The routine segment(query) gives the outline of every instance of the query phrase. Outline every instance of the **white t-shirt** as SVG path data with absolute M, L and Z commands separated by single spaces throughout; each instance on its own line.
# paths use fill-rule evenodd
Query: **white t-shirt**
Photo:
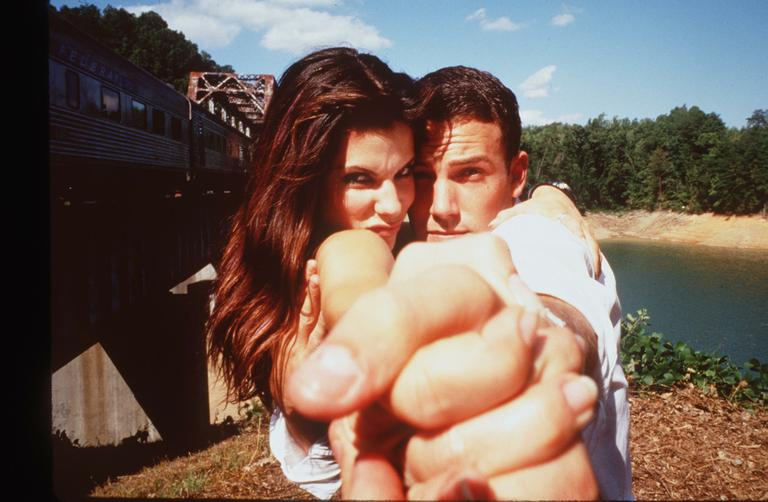
M 523 281 L 535 292 L 556 297 L 570 304 L 580 311 L 590 323 L 597 335 L 599 364 L 593 377 L 601 386 L 595 419 L 581 432 L 598 481 L 602 498 L 614 500 L 632 500 L 629 448 L 629 411 L 627 399 L 627 382 L 618 359 L 621 312 L 613 273 L 606 259 L 602 256 L 601 275 L 594 279 L 594 260 L 589 247 L 557 221 L 538 215 L 519 215 L 508 220 L 492 232 L 507 242 L 517 270 Z M 339 469 L 326 442 L 317 441 L 305 456 L 287 432 L 285 419 L 279 409 L 272 416 L 270 427 L 270 445 L 273 455 L 277 458 L 286 477 L 307 491 L 322 499 L 329 499 L 340 487 Z
M 592 376 L 600 387 L 596 416 L 582 432 L 582 438 L 588 450 L 602 498 L 612 500 L 633 500 L 629 438 L 629 407 L 627 397 L 628 386 L 619 358 L 619 344 L 621 333 L 621 309 L 616 289 L 615 277 L 607 260 L 601 254 L 601 274 L 595 278 L 592 253 L 585 242 L 575 236 L 557 221 L 538 215 L 520 215 L 506 221 L 492 232 L 507 242 L 516 268 L 523 281 L 535 292 L 556 297 L 575 307 L 589 321 L 597 336 L 598 364 Z

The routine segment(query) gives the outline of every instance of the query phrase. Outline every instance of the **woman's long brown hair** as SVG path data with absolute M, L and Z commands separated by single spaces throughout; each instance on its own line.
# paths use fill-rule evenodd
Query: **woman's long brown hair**
M 229 401 L 236 402 L 258 396 L 268 408 L 282 405 L 284 355 L 294 339 L 304 288 L 304 266 L 328 233 L 320 217 L 324 194 L 324 182 L 344 135 L 351 129 L 387 128 L 397 121 L 404 121 L 403 99 L 412 81 L 406 74 L 395 73 L 377 57 L 346 48 L 333 48 L 312 53 L 290 66 L 282 76 L 268 108 L 242 205 L 233 218 L 230 236 L 219 265 L 214 308 L 208 326 L 209 356 L 227 384 Z

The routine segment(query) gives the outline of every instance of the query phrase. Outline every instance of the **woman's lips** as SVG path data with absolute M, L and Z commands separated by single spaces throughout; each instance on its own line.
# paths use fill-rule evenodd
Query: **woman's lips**
M 377 225 L 366 228 L 372 231 L 384 238 L 396 236 L 400 229 L 401 225 L 397 224 L 399 225 L 393 226 L 381 225 Z

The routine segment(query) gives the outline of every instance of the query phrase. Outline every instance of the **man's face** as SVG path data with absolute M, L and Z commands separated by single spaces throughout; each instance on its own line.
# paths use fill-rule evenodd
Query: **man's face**
M 436 241 L 459 236 L 465 233 L 487 231 L 488 225 L 501 210 L 512 206 L 522 191 L 526 181 L 528 161 L 526 153 L 521 151 L 512 159 L 506 159 L 501 130 L 498 124 L 469 119 L 456 122 L 428 122 L 425 142 L 418 151 L 414 171 L 417 182 L 416 199 L 410 212 L 411 223 L 419 240 Z

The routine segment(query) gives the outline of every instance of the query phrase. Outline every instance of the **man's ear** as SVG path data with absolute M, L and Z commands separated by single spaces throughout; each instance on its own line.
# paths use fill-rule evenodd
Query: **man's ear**
M 522 193 L 526 185 L 528 169 L 528 157 L 527 152 L 520 150 L 518 154 L 510 161 L 509 168 L 509 172 L 511 187 L 511 194 L 513 198 L 519 197 Z

